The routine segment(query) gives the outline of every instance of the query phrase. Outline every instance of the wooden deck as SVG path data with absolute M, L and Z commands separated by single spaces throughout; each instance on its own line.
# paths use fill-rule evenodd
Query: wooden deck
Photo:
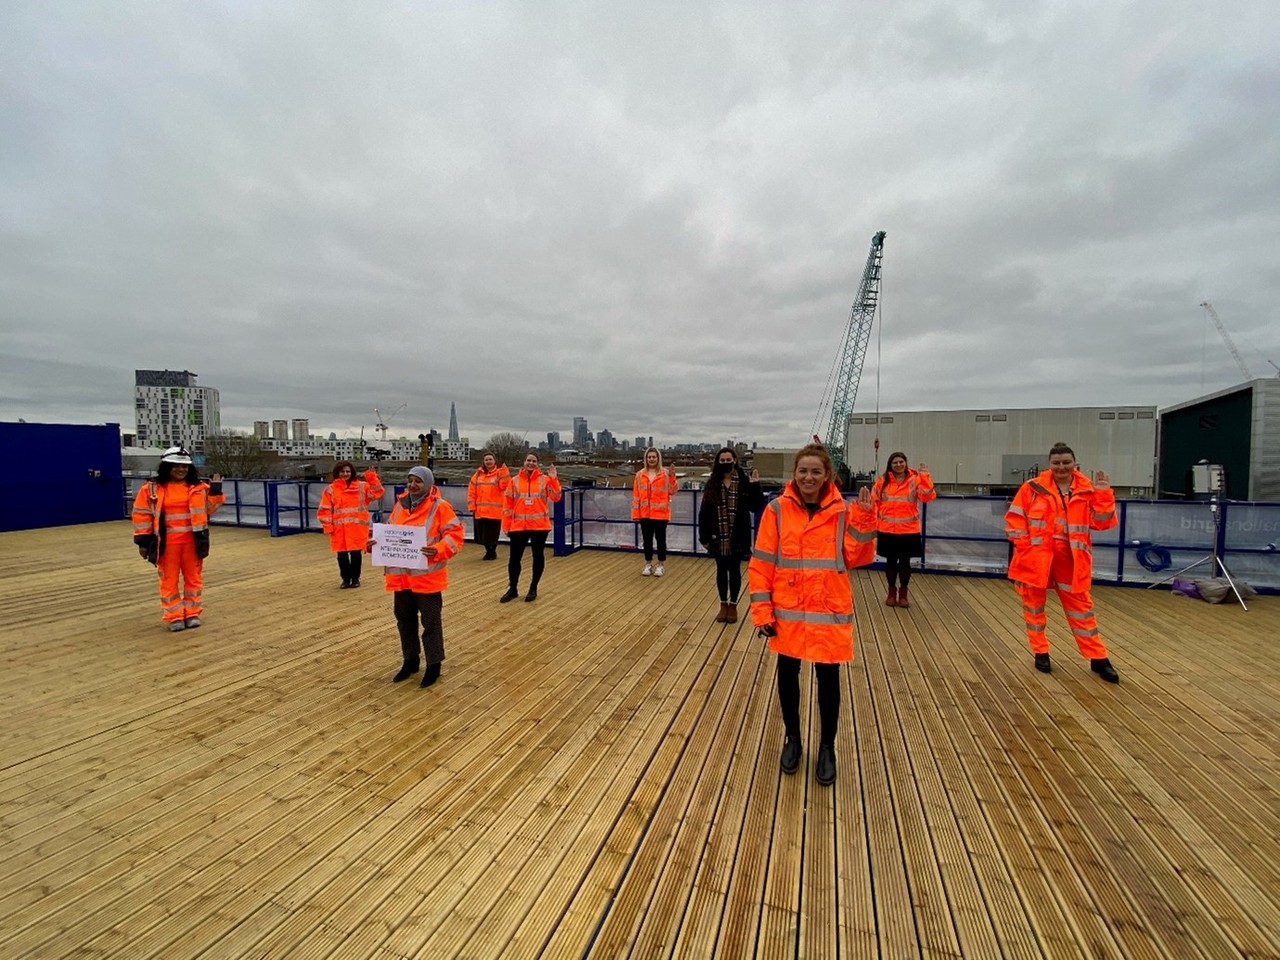
M 549 562 L 539 602 L 499 605 L 506 563 L 483 563 L 472 545 L 452 565 L 444 612 L 448 659 L 436 688 L 388 682 L 400 661 L 389 601 L 373 569 L 359 591 L 338 591 L 336 567 L 322 539 L 218 527 L 207 570 L 205 627 L 173 636 L 161 628 L 152 570 L 133 553 L 127 522 L 0 535 L 0 956 L 150 958 L 724 957 L 1260 958 L 1280 955 L 1280 601 L 1262 597 L 1248 613 L 1136 590 L 1097 589 L 1100 620 L 1123 683 L 1102 684 L 1065 640 L 1060 611 L 1051 600 L 1052 676 L 1033 672 L 1012 590 L 1002 580 L 918 576 L 909 612 L 884 608 L 879 574 L 857 573 L 859 659 L 845 671 L 837 785 L 817 787 L 809 751 L 800 775 L 778 774 L 782 729 L 773 691 L 774 662 L 746 625 L 718 626 L 710 561 L 673 558 L 664 579 L 641 578 L 636 555 L 590 551 Z

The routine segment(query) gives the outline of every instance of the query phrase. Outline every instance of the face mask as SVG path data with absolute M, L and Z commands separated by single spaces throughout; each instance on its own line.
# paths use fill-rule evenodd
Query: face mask
M 715 473 L 722 476 L 732 471 L 734 467 L 734 464 L 717 462 L 715 466 Z

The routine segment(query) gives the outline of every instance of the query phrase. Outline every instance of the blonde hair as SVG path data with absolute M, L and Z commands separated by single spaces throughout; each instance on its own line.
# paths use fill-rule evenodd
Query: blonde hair
M 658 460 L 657 469 L 660 473 L 664 468 L 661 451 L 654 447 L 648 447 L 645 451 L 642 464 L 643 468 L 647 469 L 647 457 L 650 452 L 656 453 Z

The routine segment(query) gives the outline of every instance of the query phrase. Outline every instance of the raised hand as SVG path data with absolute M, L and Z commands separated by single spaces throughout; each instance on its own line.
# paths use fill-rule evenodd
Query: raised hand
M 749 476 L 749 480 L 753 483 L 758 483 L 760 479 L 759 471 L 755 468 L 753 468 Z
M 546 468 L 546 475 L 553 479 L 557 478 L 557 472 L 556 467 L 553 463 Z
M 859 489 L 857 504 L 864 509 L 869 510 L 873 508 L 873 501 L 871 492 L 868 487 L 864 486 Z
M 917 467 L 917 472 L 923 474 L 929 473 L 926 463 L 920 462 Z
M 1111 486 L 1108 474 L 1103 470 L 1100 469 L 1095 472 L 1094 483 L 1095 488 L 1100 489 L 1107 489 Z
M 223 478 L 220 473 L 215 472 L 211 477 L 211 482 L 216 483 L 221 482 Z

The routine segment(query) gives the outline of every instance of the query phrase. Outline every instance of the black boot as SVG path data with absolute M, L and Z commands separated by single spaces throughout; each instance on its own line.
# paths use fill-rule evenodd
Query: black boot
M 816 781 L 821 785 L 828 786 L 836 780 L 836 763 L 833 745 L 821 744 L 819 750 L 815 770 Z
M 510 585 L 507 591 L 500 598 L 500 603 L 506 603 L 518 598 L 519 594 L 515 585 Z
M 783 773 L 790 775 L 795 773 L 799 766 L 802 752 L 802 745 L 799 737 L 786 737 L 780 759 L 780 766 Z
M 1099 675 L 1106 682 L 1118 684 L 1120 680 L 1119 674 L 1111 664 L 1108 657 L 1099 659 L 1091 659 L 1091 670 Z
M 1034 655 L 1034 661 L 1035 669 L 1044 673 L 1050 673 L 1052 668 L 1051 665 L 1050 655 L 1047 653 L 1038 653 Z
M 439 678 L 441 670 L 441 663 L 432 663 L 427 666 L 420 684 L 422 688 L 428 687 L 434 684 Z
M 526 602 L 534 602 L 537 598 L 537 587 L 531 587 L 524 598 Z
M 419 671 L 419 664 L 416 662 L 405 662 L 397 674 L 393 678 L 393 682 L 401 682 Z

